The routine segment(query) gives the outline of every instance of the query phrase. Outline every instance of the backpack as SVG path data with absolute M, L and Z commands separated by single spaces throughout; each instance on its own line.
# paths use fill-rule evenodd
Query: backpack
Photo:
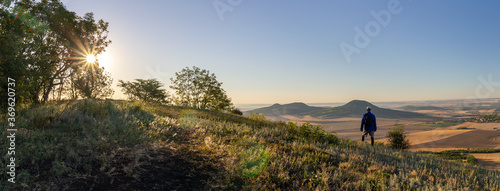
M 365 127 L 369 127 L 373 126 L 374 121 L 373 118 L 372 114 L 368 114 L 367 116 L 366 114 L 365 123 L 364 121 Z

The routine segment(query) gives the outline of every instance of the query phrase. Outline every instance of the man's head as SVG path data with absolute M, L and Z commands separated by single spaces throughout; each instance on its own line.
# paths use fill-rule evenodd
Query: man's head
M 371 107 L 369 106 L 365 109 L 369 112 L 371 111 Z

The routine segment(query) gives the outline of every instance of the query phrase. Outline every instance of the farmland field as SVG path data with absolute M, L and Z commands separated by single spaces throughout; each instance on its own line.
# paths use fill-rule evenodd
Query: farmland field
M 429 123 L 425 120 L 417 120 L 413 119 L 407 120 L 388 119 L 382 118 L 377 120 L 378 130 L 375 134 L 375 141 L 387 144 L 388 140 L 386 136 L 388 130 L 393 127 L 396 122 L 405 125 L 405 131 L 410 141 L 411 145 L 410 151 L 431 151 L 435 152 L 460 149 L 500 148 L 500 123 L 481 123 L 467 122 L 463 123 L 449 122 Z M 339 137 L 351 139 L 357 141 L 361 141 L 360 122 L 360 118 L 318 119 L 308 116 L 302 118 L 291 116 L 282 116 L 286 119 L 300 124 L 306 122 L 323 126 L 326 132 L 335 132 Z M 479 165 L 486 167 L 484 168 L 500 170 L 500 158 L 498 153 L 485 153 L 481 154 L 473 154 L 479 159 Z

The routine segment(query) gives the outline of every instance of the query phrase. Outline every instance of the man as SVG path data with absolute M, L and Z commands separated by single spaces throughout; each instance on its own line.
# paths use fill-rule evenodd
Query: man
M 374 116 L 371 112 L 371 109 L 368 105 L 367 109 L 367 113 L 363 115 L 362 121 L 361 123 L 361 127 L 360 131 L 363 131 L 363 126 L 364 128 L 364 132 L 362 138 L 363 143 L 365 138 L 365 137 L 368 133 L 370 135 L 371 139 L 371 144 L 373 147 L 374 143 L 374 132 L 376 132 L 377 128 L 375 114 Z

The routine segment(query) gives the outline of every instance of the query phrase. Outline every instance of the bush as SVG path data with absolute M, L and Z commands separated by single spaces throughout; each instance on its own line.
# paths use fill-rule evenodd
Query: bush
M 479 160 L 472 155 L 469 155 L 466 159 L 467 163 L 475 165 L 475 163 L 476 165 L 478 161 Z
M 301 140 L 306 140 L 320 142 L 324 142 L 330 144 L 338 145 L 340 142 L 339 138 L 333 133 L 325 133 L 324 129 L 320 125 L 316 125 L 316 126 L 306 122 L 306 123 L 301 124 L 300 126 L 295 123 L 289 122 L 286 125 L 286 129 L 287 129 L 289 133 Z
M 264 115 L 263 114 L 255 113 L 251 113 L 249 116 L 250 119 L 253 120 L 260 122 L 261 121 L 267 121 Z
M 243 112 L 237 108 L 233 108 L 231 111 L 232 114 L 241 115 L 243 115 Z
M 404 125 L 402 124 L 398 124 L 397 121 L 393 128 L 389 131 L 388 130 L 387 135 L 389 138 L 389 147 L 396 149 L 399 149 L 404 150 L 410 148 L 410 142 L 406 135 L 404 133 Z

